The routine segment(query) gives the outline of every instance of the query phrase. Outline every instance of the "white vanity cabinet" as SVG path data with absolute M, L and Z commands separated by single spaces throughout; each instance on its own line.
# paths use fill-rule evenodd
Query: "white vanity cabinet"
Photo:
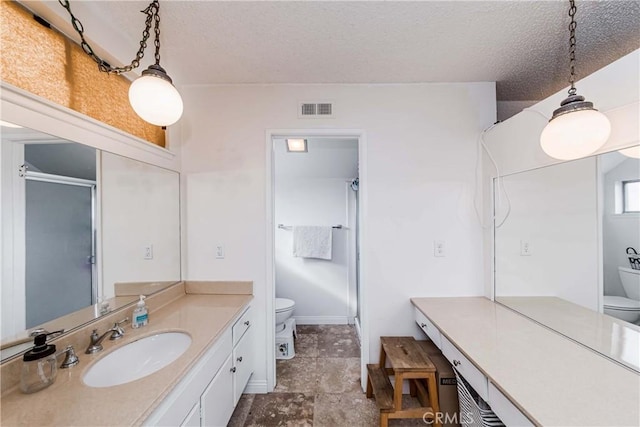
M 446 338 L 442 336 L 442 347 L 441 349 L 444 355 L 449 361 L 468 382 L 479 395 L 483 399 L 488 402 L 489 401 L 488 384 L 488 380 L 485 375 Z
M 144 422 L 148 426 L 204 426 L 211 427 L 226 426 L 241 395 L 253 371 L 252 342 L 253 333 L 251 326 L 253 322 L 251 307 L 248 307 L 231 327 L 227 328 L 203 356 Z
M 414 314 L 416 323 L 418 324 L 423 331 L 433 342 L 439 349 L 442 349 L 441 340 L 441 333 L 425 315 L 416 308 L 414 308 Z
M 441 350 L 443 354 L 457 370 L 462 375 L 478 394 L 483 399 L 490 405 L 492 409 L 505 425 L 512 427 L 526 427 L 534 425 L 490 380 L 471 360 L 464 355 L 462 351 L 447 338 L 444 333 L 437 328 L 435 324 L 428 319 L 416 306 L 414 316 L 416 322 L 422 330 Z
M 235 406 L 234 397 L 232 392 L 233 388 L 234 376 L 231 355 L 207 387 L 202 395 L 200 399 L 200 426 L 226 426 L 233 412 Z
M 532 422 L 492 383 L 489 383 L 488 394 L 492 409 L 505 425 L 510 426 L 521 426 L 525 427 L 534 426 Z
M 200 427 L 201 412 L 200 411 L 200 402 L 198 401 L 191 410 L 181 425 L 181 427 Z
M 253 362 L 254 362 L 252 345 L 253 343 L 253 332 L 250 327 L 241 339 L 234 347 L 232 356 L 233 366 L 233 402 L 234 406 L 237 404 L 246 386 L 253 371 Z

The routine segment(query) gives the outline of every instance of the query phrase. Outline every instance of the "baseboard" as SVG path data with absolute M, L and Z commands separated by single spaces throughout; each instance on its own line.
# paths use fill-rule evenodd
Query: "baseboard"
M 247 385 L 243 393 L 248 394 L 264 394 L 268 393 L 267 382 L 266 380 L 250 380 Z
M 349 324 L 349 317 L 345 316 L 294 316 L 297 325 L 314 325 L 337 324 Z
M 360 322 L 358 318 L 356 317 L 354 320 L 355 327 L 357 335 L 358 340 L 360 344 L 361 345 L 362 345 L 362 341 L 361 330 Z

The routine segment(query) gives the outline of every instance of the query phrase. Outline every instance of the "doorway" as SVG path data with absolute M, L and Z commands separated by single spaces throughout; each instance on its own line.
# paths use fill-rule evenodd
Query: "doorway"
M 362 339 L 366 325 L 362 314 L 363 293 L 359 246 L 361 242 L 361 181 L 360 159 L 362 148 L 362 133 L 346 134 L 342 133 L 291 132 L 268 134 L 270 174 L 268 208 L 271 213 L 270 223 L 271 249 L 268 259 L 271 269 L 271 296 L 267 310 L 275 312 L 276 298 L 286 298 L 295 301 L 293 316 L 297 328 L 316 328 L 322 325 L 342 325 L 358 331 L 355 345 L 362 343 L 357 349 L 363 366 L 369 354 Z M 295 255 L 293 250 L 294 240 L 294 229 L 303 226 L 315 226 L 331 229 L 331 259 L 319 259 Z M 268 355 L 273 358 L 273 374 L 268 376 L 268 389 L 272 391 L 276 384 L 276 341 L 281 338 L 274 333 Z M 297 139 L 302 148 L 297 151 L 287 146 L 287 139 Z

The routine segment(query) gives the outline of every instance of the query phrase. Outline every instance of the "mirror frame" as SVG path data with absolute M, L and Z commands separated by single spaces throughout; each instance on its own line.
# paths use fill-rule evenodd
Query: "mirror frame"
M 30 93 L 0 80 L 0 108 L 3 120 L 69 141 L 89 146 L 94 148 L 178 173 L 179 194 L 181 194 L 182 186 L 179 163 L 179 158 L 174 152 L 141 139 L 114 127 Z M 99 309 L 95 309 L 96 304 L 79 311 L 87 310 L 95 312 L 95 316 L 89 316 L 78 324 L 68 328 L 60 335 L 56 336 L 56 339 L 97 321 L 103 316 L 132 306 L 136 302 L 134 297 L 133 301 L 114 307 L 108 312 L 101 314 Z M 176 281 L 166 281 L 172 284 L 180 282 L 182 278 L 183 263 L 182 256 L 182 237 L 180 237 L 180 278 Z M 23 354 L 25 349 L 0 361 L 3 364 Z M 102 276 L 102 265 L 98 264 L 98 274 Z M 0 283 L 9 279 L 6 277 L 0 277 Z M 182 213 L 182 205 L 178 208 Z M 178 225 L 182 230 L 182 223 Z

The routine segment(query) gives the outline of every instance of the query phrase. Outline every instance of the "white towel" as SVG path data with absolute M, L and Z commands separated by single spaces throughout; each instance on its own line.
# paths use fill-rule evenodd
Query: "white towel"
M 332 260 L 332 227 L 312 226 L 293 226 L 293 255 L 296 257 L 311 258 L 315 258 L 328 260 Z

